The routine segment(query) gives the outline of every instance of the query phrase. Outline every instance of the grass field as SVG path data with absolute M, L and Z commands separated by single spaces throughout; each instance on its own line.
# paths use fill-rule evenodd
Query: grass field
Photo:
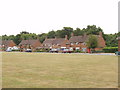
M 3 75 L 2 79 L 3 81 L 3 85 L 2 83 L 3 88 L 113 88 L 117 87 L 118 76 L 118 64 L 117 66 L 118 61 L 117 56 L 113 56 L 95 55 L 89 55 L 69 54 L 59 54 L 39 53 L 11 53 L 3 52 L 3 64 L 2 68 L 3 70 Z

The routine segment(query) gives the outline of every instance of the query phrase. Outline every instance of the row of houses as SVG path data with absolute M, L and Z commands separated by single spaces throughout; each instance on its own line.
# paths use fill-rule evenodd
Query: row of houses
M 86 43 L 87 39 L 88 41 L 89 35 L 83 34 L 85 35 L 78 36 L 74 36 L 74 34 L 72 33 L 70 38 L 68 41 L 68 37 L 69 36 L 65 35 L 65 38 L 55 38 L 57 37 L 53 38 L 46 38 L 42 44 L 39 40 L 40 39 L 32 40 L 22 40 L 18 46 L 16 47 L 18 47 L 22 50 L 20 51 L 23 51 L 29 48 L 30 49 L 34 50 L 33 51 L 37 49 L 44 49 L 42 48 L 47 49 L 60 49 L 69 48 L 75 50 L 80 50 L 85 52 L 89 51 L 88 50 Z M 99 32 L 99 35 L 94 35 L 97 37 L 98 43 L 98 47 L 94 49 L 98 50 L 102 50 L 105 46 L 105 41 L 102 35 L 102 32 Z M 14 42 L 11 40 L 4 40 L 6 41 L 2 41 L 2 43 L 0 45 L 1 48 L 5 48 L 6 49 L 7 47 L 11 47 L 16 46 Z

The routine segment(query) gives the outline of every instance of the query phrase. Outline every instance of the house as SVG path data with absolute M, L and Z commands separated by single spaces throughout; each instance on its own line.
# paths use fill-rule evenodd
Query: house
M 13 47 L 16 46 L 16 45 L 13 40 L 1 40 L 0 43 L 0 50 L 5 50 L 9 47 Z
M 68 45 L 69 41 L 67 36 L 66 34 L 65 38 L 55 38 L 57 37 L 53 38 L 49 38 L 51 39 L 46 38 L 44 42 L 42 43 L 42 47 L 45 48 L 50 48 L 48 49 L 54 48 L 58 48 L 56 49 L 61 48 L 66 48 L 70 46 Z
M 120 37 L 116 38 L 118 39 L 118 51 L 120 51 Z
M 20 46 L 21 51 L 25 51 L 27 49 L 32 49 L 32 51 L 33 51 L 40 47 L 41 45 L 40 41 L 38 39 L 36 40 L 22 40 L 19 44 L 19 48 Z
M 70 48 L 73 48 L 75 50 L 80 50 L 85 52 L 89 51 L 88 50 L 86 42 L 88 39 L 89 37 L 90 36 L 85 34 L 81 36 L 74 36 L 73 32 L 71 35 L 71 38 L 69 40 L 70 44 Z M 102 50 L 105 46 L 105 41 L 102 36 L 102 32 L 99 32 L 99 35 L 94 35 L 97 37 L 98 41 L 98 47 L 94 49 L 97 50 Z

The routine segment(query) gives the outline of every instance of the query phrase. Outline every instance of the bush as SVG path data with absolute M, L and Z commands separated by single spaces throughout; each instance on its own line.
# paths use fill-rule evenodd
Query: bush
M 42 50 L 35 50 L 35 52 L 45 52 Z
M 85 52 L 78 50 L 74 50 L 73 53 L 85 53 Z
M 103 51 L 106 53 L 116 53 L 114 52 L 118 51 L 118 47 L 107 47 L 103 48 Z
M 49 52 L 51 50 L 49 49 L 38 49 L 34 52 Z
M 95 50 L 97 51 L 92 51 L 92 53 L 104 53 L 104 51 L 102 50 Z
M 20 49 L 14 49 L 11 51 L 20 51 Z

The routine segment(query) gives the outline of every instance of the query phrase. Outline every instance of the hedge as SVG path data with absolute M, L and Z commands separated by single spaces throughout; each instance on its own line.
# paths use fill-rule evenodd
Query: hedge
M 103 51 L 106 53 L 116 53 L 114 52 L 118 51 L 118 47 L 107 47 L 103 48 Z

